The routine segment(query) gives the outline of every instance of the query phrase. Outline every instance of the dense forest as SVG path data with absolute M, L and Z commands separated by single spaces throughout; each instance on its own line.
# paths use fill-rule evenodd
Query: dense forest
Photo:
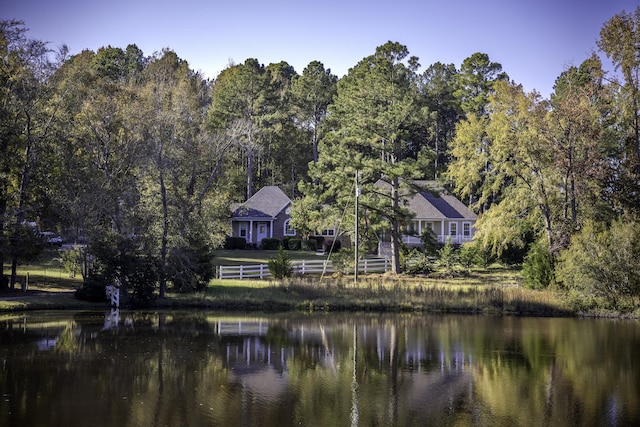
M 596 47 L 615 67 L 617 74 L 608 76 L 597 53 L 558 75 L 550 100 L 526 91 L 485 53 L 474 53 L 459 65 L 436 63 L 423 68 L 405 45 L 389 41 L 354 65 L 342 79 L 319 61 L 310 62 L 300 74 L 285 61 L 264 66 L 257 58 L 230 65 L 213 80 L 206 80 L 172 49 L 145 55 L 134 43 L 124 48 L 110 46 L 70 56 L 65 47 L 53 52 L 43 41 L 30 39 L 22 21 L 0 21 L 1 92 L 0 137 L 0 263 L 11 265 L 11 287 L 18 263 L 36 256 L 40 247 L 31 227 L 56 231 L 70 241 L 87 241 L 92 262 L 84 282 L 117 283 L 142 300 L 157 291 L 162 298 L 169 287 L 183 292 L 203 287 L 212 277 L 211 250 L 222 245 L 228 233 L 230 203 L 243 201 L 264 185 L 278 185 L 294 200 L 293 223 L 302 234 L 333 224 L 353 198 L 353 183 L 357 171 L 365 218 L 359 239 L 365 247 L 384 230 L 391 234 L 395 273 L 401 272 L 400 258 L 402 225 L 409 218 L 401 197 L 416 180 L 437 180 L 479 214 L 474 248 L 486 255 L 521 264 L 527 285 L 534 287 L 556 286 L 576 294 L 587 306 L 596 300 L 614 308 L 640 296 L 640 93 L 640 8 L 631 13 L 620 13 L 604 23 Z M 383 178 L 391 190 L 384 193 L 373 184 Z

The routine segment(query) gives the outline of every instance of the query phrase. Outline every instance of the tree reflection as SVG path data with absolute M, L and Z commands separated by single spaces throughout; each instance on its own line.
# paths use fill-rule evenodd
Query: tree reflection
M 72 317 L 39 317 L 35 314 L 0 322 L 2 367 L 0 379 L 4 400 L 0 406 L 0 416 L 11 425 L 84 425 L 89 420 L 98 420 L 94 425 L 366 425 L 461 424 L 526 425 L 535 419 L 546 425 L 585 424 L 632 424 L 640 419 L 639 399 L 640 368 L 635 362 L 640 354 L 640 326 L 635 322 L 452 316 L 367 315 L 302 315 L 242 317 L 203 312 L 120 312 L 120 320 L 105 330 L 104 313 L 78 313 Z

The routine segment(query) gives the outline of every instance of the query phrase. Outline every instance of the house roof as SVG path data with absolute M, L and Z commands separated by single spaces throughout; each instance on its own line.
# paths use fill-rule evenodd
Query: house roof
M 415 181 L 414 183 L 423 188 L 430 188 L 437 192 L 424 191 L 418 192 L 412 195 L 404 195 L 408 209 L 414 213 L 416 219 L 432 219 L 436 220 L 449 219 L 460 219 L 477 220 L 477 215 L 469 210 L 463 203 L 454 196 L 449 194 L 443 188 L 437 188 L 437 183 L 434 181 Z M 383 181 L 379 181 L 376 185 L 390 187 L 389 184 Z
M 262 188 L 246 201 L 235 208 L 232 215 L 233 218 L 274 218 L 292 202 L 289 198 L 278 186 L 267 186 Z

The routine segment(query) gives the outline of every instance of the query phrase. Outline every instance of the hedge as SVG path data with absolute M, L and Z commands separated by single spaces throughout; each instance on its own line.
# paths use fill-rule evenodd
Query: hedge
M 227 237 L 225 241 L 224 248 L 227 249 L 245 249 L 247 245 L 246 239 L 243 237 Z
M 263 238 L 261 241 L 261 248 L 264 250 L 277 250 L 281 247 L 282 243 L 280 239 L 276 238 Z

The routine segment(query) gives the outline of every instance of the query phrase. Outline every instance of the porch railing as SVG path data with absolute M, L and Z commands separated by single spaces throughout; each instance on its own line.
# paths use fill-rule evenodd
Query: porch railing
M 437 235 L 438 242 L 442 244 L 446 242 L 447 238 L 451 238 L 452 244 L 461 244 L 466 242 L 472 240 L 472 236 L 467 236 L 459 235 L 455 236 L 445 235 Z M 402 238 L 403 243 L 412 246 L 417 246 L 422 245 L 422 241 L 419 236 L 415 236 L 403 235 Z

